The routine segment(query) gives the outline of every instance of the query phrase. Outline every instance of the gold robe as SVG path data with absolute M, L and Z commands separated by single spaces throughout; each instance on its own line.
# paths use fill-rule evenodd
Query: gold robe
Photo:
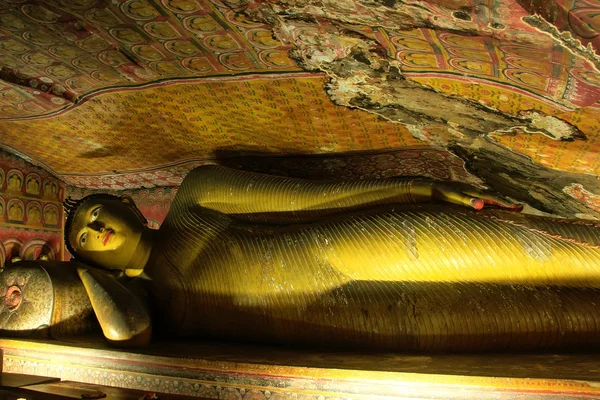
M 154 328 L 180 335 L 282 343 L 303 343 L 313 345 L 337 345 L 396 350 L 486 350 L 562 348 L 597 345 L 600 341 L 600 248 L 600 229 L 596 225 L 528 216 L 499 210 L 478 212 L 447 205 L 378 205 L 368 210 L 340 207 L 339 213 L 308 207 L 304 199 L 293 196 L 300 182 L 290 180 L 289 200 L 270 199 L 268 177 L 257 178 L 251 192 L 258 195 L 243 197 L 251 210 L 253 201 L 280 203 L 293 202 L 301 204 L 269 214 L 220 212 L 244 185 L 217 186 L 210 178 L 190 173 L 183 183 L 161 228 L 145 271 L 150 279 L 150 292 L 155 301 Z M 337 208 L 334 190 L 323 194 Z

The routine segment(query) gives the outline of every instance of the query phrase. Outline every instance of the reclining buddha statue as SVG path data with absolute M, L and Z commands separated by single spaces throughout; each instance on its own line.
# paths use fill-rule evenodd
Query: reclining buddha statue
M 600 345 L 600 227 L 589 221 L 555 219 L 519 213 L 519 207 L 500 197 L 462 184 L 419 179 L 392 179 L 335 182 L 302 180 L 239 171 L 219 166 L 202 166 L 190 172 L 181 185 L 160 230 L 151 230 L 130 198 L 93 194 L 71 205 L 64 234 L 76 262 L 33 261 L 16 263 L 2 272 L 3 311 L 0 315 L 0 334 L 43 332 L 54 337 L 89 329 L 95 317 L 109 342 L 123 346 L 146 346 L 153 334 L 174 338 L 205 338 L 300 345 L 407 351 L 480 351 L 588 348 Z

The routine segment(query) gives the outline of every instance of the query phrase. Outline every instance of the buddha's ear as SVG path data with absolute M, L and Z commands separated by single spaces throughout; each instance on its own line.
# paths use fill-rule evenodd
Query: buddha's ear
M 136 205 L 134 201 L 130 196 L 124 195 L 119 198 L 121 202 L 129 206 L 139 218 L 143 225 L 147 225 L 148 223 L 147 219 L 146 219 L 142 213 Z

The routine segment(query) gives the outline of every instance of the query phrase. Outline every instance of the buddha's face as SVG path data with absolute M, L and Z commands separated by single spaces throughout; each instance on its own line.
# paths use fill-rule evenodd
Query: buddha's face
M 98 199 L 92 198 L 82 203 L 78 208 L 74 216 L 68 235 L 69 242 L 75 251 L 77 255 L 102 267 L 112 269 L 125 269 L 136 249 L 145 227 L 130 198 Z

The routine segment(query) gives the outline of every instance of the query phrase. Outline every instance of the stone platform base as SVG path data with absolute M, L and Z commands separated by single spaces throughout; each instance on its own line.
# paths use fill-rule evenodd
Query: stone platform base
M 548 399 L 585 399 L 600 398 L 600 355 L 489 355 L 407 355 L 312 351 L 289 348 L 211 343 L 156 343 L 140 352 L 109 349 L 102 340 L 86 338 L 86 341 L 50 342 L 0 339 L 4 372 L 56 377 L 64 380 L 158 392 L 224 399 L 361 399 Z

